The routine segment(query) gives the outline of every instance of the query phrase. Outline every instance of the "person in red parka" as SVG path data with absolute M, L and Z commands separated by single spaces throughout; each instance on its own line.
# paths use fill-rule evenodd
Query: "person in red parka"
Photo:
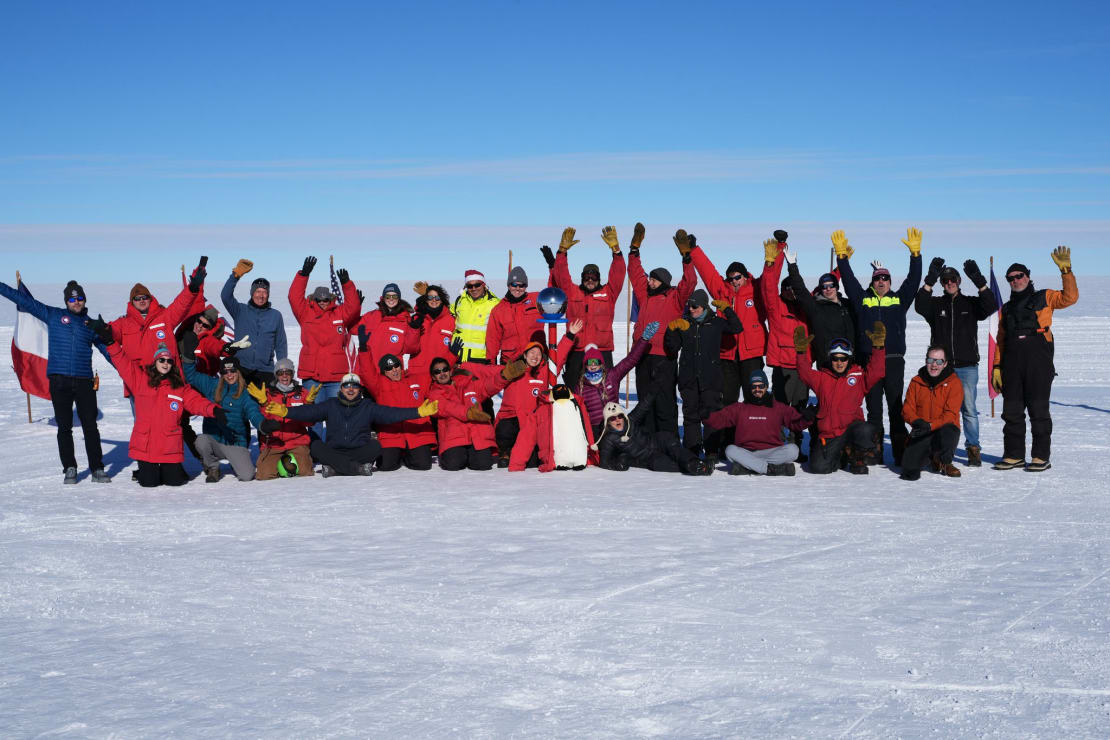
M 497 364 L 500 354 L 500 364 L 505 364 L 519 357 L 524 346 L 532 341 L 543 341 L 543 328 L 536 322 L 540 315 L 537 305 L 538 292 L 527 292 L 528 278 L 524 269 L 518 265 L 511 270 L 507 282 L 508 293 L 490 312 L 486 332 L 486 358 Z
M 747 380 L 754 372 L 763 368 L 767 342 L 764 310 L 758 280 L 752 277 L 744 264 L 738 261 L 731 262 L 722 277 L 696 240 L 696 236 L 689 234 L 690 257 L 712 300 L 729 302 L 743 327 L 740 333 L 722 335 L 720 353 L 723 381 L 723 404 L 727 406 L 737 402 L 742 392 L 746 401 L 752 400 L 747 391 Z M 717 313 L 724 319 L 723 310 Z
M 634 296 L 639 307 L 635 339 L 639 339 L 644 327 L 653 322 L 665 327 L 673 320 L 681 317 L 697 282 L 690 256 L 689 238 L 684 230 L 677 231 L 674 240 L 682 258 L 683 276 L 677 287 L 671 287 L 671 273 L 662 267 L 654 268 L 649 275 L 644 273 L 638 248 L 645 234 L 639 224 L 629 254 L 629 273 Z M 663 346 L 664 332 L 657 332 L 652 339 L 649 352 L 636 367 L 637 395 L 642 398 L 651 398 L 653 405 L 652 413 L 644 413 L 642 427 L 649 432 L 666 431 L 678 436 L 678 413 L 675 392 L 677 366 L 675 360 L 668 358 Z
M 413 470 L 430 470 L 432 465 L 432 449 L 436 442 L 436 434 L 429 417 L 421 417 L 416 419 L 377 426 L 378 440 L 382 449 L 376 467 L 382 471 L 395 471 L 403 465 Z M 398 408 L 418 408 L 425 399 L 429 383 L 427 378 L 416 378 L 404 370 L 401 359 L 395 355 L 387 353 L 378 360 L 376 365 L 362 359 L 368 354 L 360 351 L 360 373 L 363 383 L 378 404 Z
M 810 472 L 820 474 L 832 473 L 841 468 L 841 454 L 847 453 L 850 473 L 865 475 L 868 471 L 866 461 L 875 448 L 877 427 L 863 418 L 862 404 L 867 392 L 882 380 L 885 367 L 884 363 L 886 330 L 882 322 L 876 320 L 872 331 L 867 333 L 878 361 L 869 363 L 866 371 L 852 363 L 853 347 L 847 338 L 836 338 L 830 342 L 827 364 L 817 371 L 800 361 L 797 365 L 801 379 L 814 391 L 818 402 L 817 424 L 820 439 L 811 441 L 809 458 Z M 796 354 L 804 355 L 814 335 L 807 335 L 800 326 L 794 334 Z
M 566 231 L 550 271 L 552 282 L 568 296 L 566 316 L 569 321 L 580 319 L 586 324 L 564 364 L 563 381 L 572 388 L 576 387 L 582 374 L 585 348 L 593 343 L 601 353 L 606 368 L 612 368 L 614 347 L 613 326 L 616 304 L 624 285 L 626 273 L 625 259 L 621 252 L 617 232 L 613 226 L 606 226 L 602 231 L 602 239 L 613 252 L 606 283 L 601 285 L 599 265 L 590 263 L 582 269 L 579 283 L 575 284 L 569 270 L 567 252 L 576 242 L 573 238 L 575 229 L 569 229 L 569 240 Z M 632 246 L 638 248 L 644 232 L 643 224 L 637 224 Z
M 159 345 L 153 353 L 150 364 L 138 364 L 128 358 L 121 344 L 115 342 L 109 325 L 99 320 L 89 324 L 108 347 L 111 359 L 124 382 L 130 387 L 135 401 L 135 420 L 128 448 L 128 455 L 139 464 L 137 479 L 144 488 L 162 485 L 179 486 L 189 481 L 183 466 L 184 452 L 180 422 L 182 411 L 214 418 L 219 424 L 227 424 L 227 417 L 223 410 L 185 383 L 178 365 L 166 344 Z
M 288 477 L 289 466 L 284 463 L 291 456 L 295 462 L 296 475 L 302 477 L 313 476 L 313 463 L 310 451 L 311 440 L 308 423 L 266 413 L 266 403 L 275 402 L 289 408 L 307 405 L 315 401 L 323 386 L 319 384 L 310 389 L 295 381 L 295 364 L 287 357 L 275 362 L 275 380 L 262 387 L 252 384 L 246 389 L 259 405 L 264 419 L 259 428 L 259 443 L 260 453 L 256 463 L 256 480 L 268 480 L 283 476 L 279 471 L 279 462 L 286 471 Z
M 358 323 L 357 335 L 364 327 L 368 338 L 368 350 L 370 358 L 375 365 L 385 354 L 393 354 L 400 358 L 416 352 L 420 349 L 420 331 L 410 326 L 412 306 L 401 298 L 399 286 L 395 283 L 389 283 L 384 286 L 377 308 L 364 314 Z
M 188 316 L 195 297 L 203 284 L 205 273 L 203 265 L 207 258 L 202 258 L 202 263 L 198 267 L 188 285 L 182 289 L 170 305 L 163 307 L 143 284 L 137 283 L 131 288 L 129 304 L 124 314 L 111 322 L 113 340 L 119 344 L 125 358 L 137 365 L 146 366 L 158 345 L 165 345 L 170 352 L 171 359 L 177 360 L 177 345 L 174 339 L 174 331 Z M 131 396 L 129 389 L 125 381 L 124 396 Z M 132 401 L 132 411 L 134 416 L 134 401 Z
M 464 363 L 453 369 L 446 358 L 438 357 L 431 364 L 430 374 L 433 381 L 427 394 L 427 399 L 438 401 L 437 424 L 438 457 L 441 470 L 455 471 L 467 468 L 471 470 L 488 470 L 493 467 L 496 440 L 491 416 L 482 408 L 482 403 L 525 372 L 526 362 L 518 359 L 503 367 L 474 363 Z
M 419 280 L 413 287 L 418 296 L 414 313 L 410 321 L 410 326 L 419 332 L 419 348 L 410 356 L 408 370 L 413 377 L 420 378 L 427 376 L 432 362 L 439 357 L 446 360 L 453 369 L 457 359 L 450 349 L 455 327 L 455 318 L 450 311 L 450 296 L 440 285 L 431 285 Z
M 309 256 L 293 279 L 288 292 L 289 305 L 300 326 L 302 345 L 298 360 L 299 372 L 307 391 L 322 385 L 317 397 L 322 400 L 337 397 L 341 378 L 352 370 L 352 362 L 348 352 L 351 336 L 350 327 L 358 321 L 361 308 L 356 287 L 345 268 L 335 271 L 343 293 L 342 304 L 327 286 L 317 286 L 310 295 L 306 295 L 308 279 L 317 261 L 315 257 Z

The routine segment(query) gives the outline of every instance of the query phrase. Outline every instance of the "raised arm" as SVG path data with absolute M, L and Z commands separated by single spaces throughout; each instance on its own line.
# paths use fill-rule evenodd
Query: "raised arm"
M 0 294 L 7 298 L 21 308 L 44 322 L 49 322 L 49 317 L 50 307 L 4 283 L 0 282 Z

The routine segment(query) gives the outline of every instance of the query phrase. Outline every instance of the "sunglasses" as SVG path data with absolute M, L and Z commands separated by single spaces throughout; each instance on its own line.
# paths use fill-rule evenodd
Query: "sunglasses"
M 836 283 L 825 283 L 820 285 L 821 290 L 825 290 L 836 289 Z
M 746 277 L 741 274 L 737 274 L 733 275 L 727 276 L 727 280 L 731 282 L 738 282 L 744 279 Z
M 293 376 L 294 372 L 291 370 L 280 370 L 275 372 L 275 376 L 280 376 L 284 375 Z
M 213 324 L 209 323 L 204 320 L 198 319 L 197 321 L 203 329 L 211 329 L 213 326 Z
M 888 282 L 892 279 L 887 275 L 879 275 L 873 277 L 872 282 Z
M 383 294 L 382 299 L 385 300 L 400 300 L 400 295 L 393 293 Z
M 150 295 L 138 295 L 134 296 L 130 299 L 134 302 L 145 301 L 150 300 Z
M 583 281 L 591 281 L 600 282 L 600 275 L 593 273 L 587 273 L 582 276 Z
M 85 297 L 81 296 L 83 297 L 71 297 L 67 299 L 67 303 L 71 303 L 82 302 L 86 300 Z
M 443 299 L 437 294 L 426 294 L 425 300 L 429 302 L 442 302 Z
M 346 389 L 359 388 L 359 383 L 348 382 L 341 384 L 341 388 Z
M 477 282 L 475 283 L 468 283 L 464 286 L 467 290 L 471 290 L 483 287 L 485 283 Z
M 170 358 L 165 357 L 161 357 L 155 360 L 156 363 L 161 363 L 172 364 L 172 359 Z
M 946 278 L 942 278 L 941 281 L 942 284 L 957 284 L 960 282 L 959 278 L 953 277 L 948 277 Z
M 317 303 L 322 304 L 326 304 L 331 302 L 333 300 L 329 297 L 324 297 L 322 298 L 318 298 L 314 299 Z M 389 295 L 385 297 L 390 297 Z
M 451 372 L 449 366 L 444 366 L 438 368 L 432 369 L 431 373 L 433 376 L 437 376 L 445 374 L 449 374 Z
M 517 282 L 513 282 L 515 283 L 510 283 L 508 287 L 513 288 L 526 288 L 527 286 L 526 284 Z
M 228 375 L 237 374 L 239 371 L 233 368 L 225 368 L 221 370 L 221 375 Z
M 835 355 L 830 357 L 831 362 L 848 362 L 850 358 L 848 356 L 840 355 Z
M 751 390 L 767 390 L 767 385 L 762 383 L 757 383 L 750 386 Z
M 937 366 L 946 364 L 946 360 L 941 358 L 926 358 L 926 364 L 929 365 Z
M 1019 279 L 1026 277 L 1026 273 L 1016 273 L 1014 274 L 1010 274 L 1005 277 L 1008 282 L 1013 282 Z

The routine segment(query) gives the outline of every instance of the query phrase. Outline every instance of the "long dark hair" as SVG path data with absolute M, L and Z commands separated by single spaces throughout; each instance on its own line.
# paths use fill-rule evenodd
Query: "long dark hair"
M 449 295 L 441 286 L 429 284 L 426 289 L 425 295 L 419 296 L 416 300 L 416 307 L 419 311 L 422 307 L 426 312 L 428 308 L 426 297 L 426 293 L 433 290 L 437 292 L 442 299 L 441 304 L 442 308 L 450 311 L 451 299 Z
M 164 374 L 160 373 L 157 369 L 155 361 L 146 367 L 146 372 L 148 379 L 149 386 L 156 389 L 164 380 L 168 380 L 173 388 L 183 387 L 185 384 L 176 361 L 171 366 L 170 372 Z

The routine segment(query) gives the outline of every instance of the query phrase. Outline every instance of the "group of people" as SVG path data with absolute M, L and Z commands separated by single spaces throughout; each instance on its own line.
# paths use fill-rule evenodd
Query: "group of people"
M 77 407 L 93 482 L 107 482 L 97 429 L 91 348 L 102 351 L 120 374 L 135 418 L 128 453 L 138 464 L 133 476 L 144 486 L 185 484 L 184 448 L 201 461 L 207 482 L 219 482 L 224 459 L 239 480 L 315 475 L 363 475 L 399 469 L 574 469 L 593 464 L 615 472 L 635 468 L 708 476 L 723 459 L 733 475 L 794 475 L 800 461 L 817 475 L 845 469 L 857 475 L 885 461 L 883 440 L 889 430 L 890 462 L 906 480 L 916 480 L 927 467 L 944 476 L 961 475 L 953 463 L 962 427 L 968 466 L 982 465 L 976 397 L 979 368 L 978 324 L 1001 308 L 991 383 L 1003 396 L 1004 450 L 994 468 L 1039 472 L 1050 468 L 1053 311 L 1076 303 L 1078 292 L 1066 246 L 1050 254 L 1062 276 L 1062 290 L 1035 289 L 1028 266 L 1015 262 L 1005 271 L 1011 298 L 1000 308 L 976 262 L 967 259 L 960 270 L 933 257 L 922 280 L 921 231 L 907 230 L 908 270 L 896 289 L 889 268 L 874 260 L 867 285 L 861 284 L 845 233 L 831 234 L 837 267 L 808 288 L 782 229 L 764 242 L 762 272 L 754 276 L 740 260 L 719 271 L 693 235 L 681 229 L 672 237 L 682 265 L 678 283 L 663 265 L 646 271 L 640 256 L 646 229 L 636 223 L 626 256 L 613 226 L 600 234 L 611 253 L 605 284 L 598 264 L 585 264 L 576 283 L 567 262 L 577 232 L 565 228 L 557 250 L 540 248 L 549 269 L 545 284 L 566 295 L 566 331 L 554 347 L 545 338 L 541 301 L 522 266 L 510 269 L 503 298 L 494 294 L 481 271 L 467 270 L 462 294 L 453 299 L 441 285 L 416 282 L 411 304 L 391 281 L 372 307 L 342 268 L 330 285 L 308 286 L 317 259 L 309 256 L 293 278 L 287 298 L 302 339 L 298 362 L 288 357 L 285 318 L 270 302 L 270 281 L 254 278 L 245 304 L 234 293 L 253 263 L 239 259 L 220 291 L 224 315 L 204 297 L 208 258 L 202 258 L 172 302 L 162 305 L 141 282 L 134 284 L 124 313 L 113 321 L 90 317 L 83 288 L 73 280 L 64 287 L 65 307 L 50 307 L 1 282 L 0 293 L 48 325 L 48 373 L 65 483 L 77 483 L 71 408 Z M 613 323 L 627 274 L 638 309 L 630 352 L 614 364 Z M 905 389 L 907 315 L 911 307 L 928 322 L 932 334 L 923 364 Z M 637 404 L 631 412 L 621 405 L 620 382 L 635 369 Z M 1032 431 L 1031 459 L 1026 460 L 1026 414 Z M 200 435 L 190 425 L 193 414 L 204 417 Z M 259 453 L 252 459 L 252 429 L 257 433 Z M 965 275 L 974 290 L 960 290 Z

